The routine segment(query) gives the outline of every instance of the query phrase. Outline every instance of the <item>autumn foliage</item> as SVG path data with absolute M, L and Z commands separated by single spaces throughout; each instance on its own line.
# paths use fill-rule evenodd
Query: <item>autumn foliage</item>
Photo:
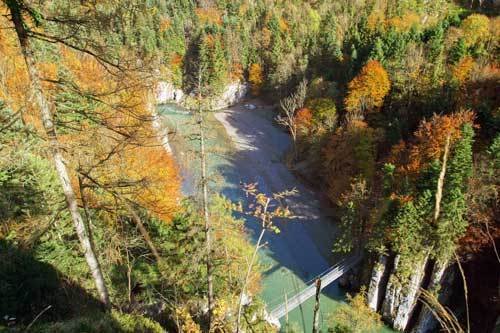
M 180 192 L 180 181 L 177 168 L 171 156 L 165 151 L 152 126 L 151 104 L 147 86 L 141 82 L 142 78 L 134 73 L 110 73 L 95 58 L 60 47 L 58 51 L 61 57 L 57 65 L 52 62 L 41 62 L 38 67 L 44 78 L 53 82 L 57 81 L 61 72 L 65 73 L 64 79 L 73 85 L 61 85 L 45 82 L 44 86 L 58 103 L 54 115 L 59 127 L 59 140 L 65 150 L 68 167 L 85 173 L 98 184 L 85 179 L 86 189 L 81 191 L 76 171 L 71 173 L 73 185 L 79 198 L 84 194 L 91 208 L 104 208 L 108 211 L 117 209 L 113 192 L 139 205 L 150 213 L 161 219 L 168 221 L 178 208 Z M 0 82 L 0 98 L 16 110 L 22 110 L 21 114 L 25 123 L 44 135 L 37 111 L 25 93 L 30 90 L 24 61 L 14 44 L 4 43 L 0 53 L 1 75 L 6 75 Z M 4 40 L 13 37 L 5 33 Z M 64 70 L 58 72 L 57 67 Z M 105 187 L 105 191 L 98 187 Z
M 421 23 L 421 18 L 416 12 L 410 11 L 405 11 L 400 15 L 386 18 L 385 13 L 381 8 L 378 8 L 373 10 L 370 14 L 367 19 L 367 27 L 369 31 L 386 30 L 393 29 L 399 32 L 408 32 L 411 28 L 419 26 Z
M 367 18 L 367 27 L 369 31 L 375 31 L 382 28 L 385 28 L 385 16 L 383 11 L 379 10 L 373 10 Z
M 15 112 L 21 112 L 21 116 L 24 122 L 32 125 L 35 124 L 40 128 L 41 124 L 36 113 L 32 98 L 26 98 L 26 92 L 30 90 L 28 75 L 25 67 L 24 60 L 17 46 L 17 42 L 13 33 L 9 33 L 8 29 L 0 29 L 0 100 Z M 4 24 L 4 20 L 0 20 L 1 23 Z
M 64 141 L 67 148 L 79 149 L 71 158 L 74 168 L 79 167 L 84 174 L 83 180 L 88 189 L 83 192 L 79 191 L 79 200 L 84 195 L 90 207 L 96 209 L 100 208 L 114 216 L 127 215 L 126 203 L 133 203 L 151 215 L 168 222 L 179 208 L 180 192 L 180 181 L 177 167 L 172 158 L 165 150 L 155 136 L 151 135 L 153 129 L 147 125 L 142 129 L 144 136 L 140 141 L 127 143 L 115 144 L 117 137 L 103 129 L 93 128 L 87 128 L 86 133 L 91 135 L 91 139 L 77 134 L 64 136 Z M 73 179 L 74 188 L 79 188 L 77 177 Z
M 101 66 L 94 58 L 86 56 L 78 56 L 74 53 L 66 50 L 63 64 L 72 72 L 75 82 L 89 93 L 101 96 L 102 102 L 98 104 L 93 115 L 104 127 L 91 123 L 84 126 L 81 131 L 72 131 L 60 137 L 75 153 L 73 159 L 75 166 L 88 171 L 90 176 L 95 178 L 101 186 L 105 186 L 109 191 L 94 191 L 93 196 L 97 204 L 112 205 L 114 198 L 113 193 L 140 206 L 151 214 L 168 222 L 178 207 L 180 182 L 177 169 L 172 158 L 165 150 L 152 125 L 151 97 L 148 92 L 148 88 L 137 81 L 141 78 L 129 74 L 118 82 L 107 72 L 102 70 Z M 98 83 L 94 82 L 98 77 Z
M 132 201 L 136 202 L 153 214 L 165 221 L 169 221 L 178 209 L 179 199 L 179 189 L 180 185 L 177 168 L 174 163 L 171 157 L 162 146 L 158 145 L 150 147 L 144 145 L 136 147 L 132 147 L 126 150 L 123 154 L 122 174 L 124 178 L 137 184 L 133 192 L 130 196 Z
M 400 16 L 397 16 L 389 19 L 386 23 L 388 26 L 393 28 L 397 31 L 403 32 L 408 31 L 413 27 L 420 25 L 421 19 L 420 17 L 417 13 L 409 11 Z
M 380 136 L 378 131 L 369 127 L 365 122 L 357 120 L 350 123 L 348 126 L 339 128 L 328 140 L 323 151 L 323 172 L 327 185 L 327 194 L 330 200 L 334 203 L 338 203 L 342 195 L 351 188 L 351 184 L 357 179 L 362 179 L 369 183 L 374 174 L 375 167 L 376 147 L 376 143 Z
M 313 98 L 315 99 L 308 100 L 306 104 L 312 113 L 312 122 L 318 134 L 327 131 L 334 129 L 337 121 L 337 115 L 335 101 L 329 98 Z
M 473 58 L 468 56 L 462 59 L 453 67 L 452 71 L 454 79 L 456 79 L 459 84 L 461 85 L 465 83 L 469 77 L 473 69 L 475 63 Z
M 298 132 L 301 134 L 307 134 L 309 131 L 312 125 L 313 117 L 311 110 L 307 108 L 301 108 L 296 112 L 295 119 L 295 123 L 297 127 Z
M 345 100 L 346 109 L 350 112 L 371 112 L 382 105 L 385 97 L 389 92 L 391 85 L 388 73 L 385 70 L 379 62 L 375 60 L 369 60 L 361 70 L 361 72 L 349 83 L 348 88 L 349 92 Z
M 222 23 L 222 18 L 220 13 L 218 9 L 213 7 L 208 7 L 206 8 L 197 8 L 196 10 L 196 14 L 198 18 L 202 24 L 208 24 L 221 25 Z
M 255 63 L 250 66 L 249 71 L 249 81 L 251 85 L 252 94 L 256 96 L 260 94 L 260 91 L 264 81 L 263 74 L 263 70 L 261 65 L 257 63 Z
M 489 26 L 489 20 L 487 16 L 480 14 L 472 14 L 465 19 L 462 23 L 461 26 L 465 40 L 467 46 L 472 46 L 478 43 L 483 42 L 488 39 L 490 35 Z
M 434 160 L 440 159 L 444 149 L 447 138 L 450 135 L 451 144 L 460 138 L 462 126 L 467 123 L 473 123 L 474 119 L 474 113 L 470 111 L 462 111 L 447 115 L 435 115 L 429 120 L 423 120 L 414 135 L 414 140 L 408 145 L 403 142 L 393 147 L 389 161 L 399 167 L 398 170 L 405 174 L 415 174 L 419 172 Z

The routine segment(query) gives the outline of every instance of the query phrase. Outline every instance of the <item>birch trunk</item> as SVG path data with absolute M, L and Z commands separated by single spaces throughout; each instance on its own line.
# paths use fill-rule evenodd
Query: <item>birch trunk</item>
M 263 227 L 260 234 L 257 242 L 250 262 L 248 266 L 241 292 L 240 294 L 238 307 L 237 322 L 236 332 L 239 333 L 240 331 L 241 318 L 243 303 L 243 298 L 245 294 L 246 288 L 250 278 L 251 270 L 255 261 L 261 243 L 266 229 L 264 228 Z
M 241 317 L 243 304 L 243 297 L 245 293 L 249 280 L 252 268 L 255 261 L 257 257 L 258 250 L 260 249 L 261 243 L 266 230 L 266 216 L 270 201 L 269 197 L 264 206 L 263 212 L 262 216 L 263 216 L 261 225 L 262 229 L 258 238 L 251 260 L 248 266 L 239 299 L 237 321 L 236 333 L 240 332 Z
M 317 279 L 316 284 L 315 302 L 313 318 L 313 328 L 312 333 L 316 333 L 319 332 L 319 317 L 320 301 L 321 283 L 321 279 Z
M 447 161 L 449 152 L 450 144 L 450 135 L 448 135 L 446 139 L 446 141 L 443 159 L 442 166 L 438 180 L 436 193 L 435 197 L 435 201 L 434 222 L 435 220 L 436 224 L 440 214 L 440 209 L 441 203 L 444 184 L 444 178 L 445 180 Z
M 83 220 L 78 208 L 75 192 L 72 186 L 68 172 L 65 164 L 63 158 L 53 122 L 49 104 L 43 92 L 39 73 L 36 67 L 36 63 L 30 41 L 25 26 L 19 4 L 7 2 L 9 8 L 20 45 L 22 53 L 24 57 L 32 87 L 32 92 L 36 103 L 39 109 L 44 129 L 47 136 L 51 154 L 55 164 L 55 167 L 61 183 L 69 211 L 87 263 L 94 280 L 101 301 L 107 309 L 110 307 L 109 295 L 97 257 L 94 252 L 90 239 Z
M 442 197 L 448 157 L 450 148 L 450 135 L 448 135 L 446 139 L 442 164 L 438 179 L 435 200 L 434 219 L 434 223 L 437 223 L 440 215 Z M 433 326 L 433 321 L 435 321 L 431 312 L 428 308 L 424 306 L 420 314 L 416 325 L 413 332 L 423 333 L 428 331 L 429 327 Z M 432 272 L 430 281 L 427 289 L 430 290 L 434 289 L 441 284 L 447 265 L 447 261 L 443 262 L 437 261 L 434 265 Z
M 206 165 L 205 139 L 204 128 L 204 117 L 201 103 L 202 73 L 202 69 L 200 69 L 198 80 L 198 112 L 199 120 L 198 118 L 200 142 L 200 158 L 202 197 L 202 210 L 205 227 L 206 249 L 207 288 L 208 288 L 207 296 L 208 300 L 208 321 L 209 331 L 211 328 L 211 322 L 212 312 L 214 305 L 213 280 L 212 273 L 211 248 L 212 244 L 211 233 L 211 227 L 208 203 L 208 183 Z

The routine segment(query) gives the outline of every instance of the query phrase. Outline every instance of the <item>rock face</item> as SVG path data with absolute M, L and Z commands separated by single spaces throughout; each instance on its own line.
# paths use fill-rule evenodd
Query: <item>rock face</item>
M 157 86 L 156 93 L 156 104 L 162 104 L 170 102 L 174 102 L 179 103 L 183 101 L 184 95 L 183 90 L 175 88 L 173 84 L 169 82 L 164 81 L 160 81 Z
M 414 264 L 411 276 L 408 281 L 400 281 L 396 275 L 392 274 L 387 285 L 386 294 L 382 306 L 382 314 L 383 318 L 392 323 L 394 328 L 403 332 L 407 327 L 413 311 L 417 302 L 418 292 L 423 280 L 428 256 L 425 256 L 423 259 L 417 260 Z M 396 255 L 393 272 L 396 272 L 399 264 L 400 257 Z
M 384 318 L 390 322 L 392 322 L 394 317 L 397 310 L 397 303 L 398 301 L 396 296 L 400 294 L 401 288 L 399 284 L 395 281 L 396 277 L 392 274 L 386 288 L 386 292 L 381 309 L 381 313 Z M 396 271 L 399 264 L 400 257 L 396 256 L 394 260 L 394 266 L 393 271 Z
M 431 275 L 429 286 L 425 289 L 431 290 L 431 291 L 439 288 L 439 294 L 438 299 L 441 304 L 445 304 L 451 295 L 451 288 L 454 277 L 454 273 L 452 267 L 448 266 L 448 262 L 443 262 L 437 261 L 434 265 Z M 427 333 L 436 331 L 438 323 L 434 316 L 428 308 L 424 306 L 412 331 L 414 333 Z
M 215 98 L 211 106 L 211 108 L 215 110 L 225 108 L 236 104 L 242 100 L 248 93 L 249 88 L 248 84 L 240 82 L 233 82 L 226 86 L 222 93 L 219 97 Z
M 430 249 L 425 256 L 413 259 L 409 268 L 404 266 L 412 272 L 409 277 L 403 280 L 398 273 L 401 269 L 402 264 L 400 255 L 395 256 L 393 265 L 390 257 L 381 255 L 373 266 L 367 294 L 367 304 L 373 311 L 379 311 L 386 322 L 391 324 L 396 330 L 414 333 L 430 333 L 438 330 L 438 323 L 433 314 L 425 305 L 419 302 L 420 289 L 423 288 L 437 294 L 439 303 L 446 305 L 452 295 L 455 276 L 455 268 L 448 260 L 436 261 L 429 259 Z
M 161 81 L 157 88 L 157 90 L 154 100 L 151 92 L 148 97 L 148 103 L 147 107 L 150 112 L 152 119 L 152 126 L 155 131 L 157 136 L 166 152 L 170 154 L 172 153 L 171 145 L 169 144 L 168 131 L 167 127 L 163 124 L 160 117 L 156 106 L 166 102 L 159 100 L 160 97 L 164 98 L 166 93 L 167 85 L 162 85 Z M 163 90 L 161 94 L 159 90 Z
M 167 153 L 171 154 L 172 150 L 170 144 L 169 145 L 168 131 L 167 127 L 163 124 L 159 115 L 156 109 L 156 107 L 152 107 L 152 125 L 163 147 Z
M 220 95 L 212 99 L 210 107 L 215 110 L 225 108 L 233 105 L 241 101 L 247 94 L 249 90 L 248 84 L 243 82 L 238 81 L 229 84 L 225 87 Z M 172 102 L 182 104 L 186 101 L 188 96 L 180 89 L 175 88 L 173 84 L 165 81 L 160 81 L 157 86 L 156 93 L 156 100 L 157 104 L 162 104 Z
M 373 268 L 369 286 L 367 294 L 367 303 L 370 308 L 374 311 L 378 311 L 380 303 L 383 298 L 385 290 L 385 283 L 387 279 L 388 271 L 388 257 L 384 255 L 380 255 L 379 259 L 375 264 Z

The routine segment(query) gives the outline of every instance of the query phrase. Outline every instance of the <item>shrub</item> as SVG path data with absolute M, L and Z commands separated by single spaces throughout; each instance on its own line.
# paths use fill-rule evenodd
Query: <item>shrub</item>
M 317 131 L 321 131 L 323 129 L 329 131 L 333 130 L 335 128 L 337 119 L 337 115 L 335 103 L 332 99 L 328 98 L 317 98 L 311 100 L 307 102 L 307 107 L 312 110 L 312 122 Z
M 358 333 L 379 332 L 382 326 L 380 315 L 370 309 L 366 303 L 366 293 L 363 288 L 355 297 L 348 295 L 348 304 L 342 305 L 335 311 L 331 317 L 331 320 L 333 328 L 329 330 L 330 332 L 341 333 Z
M 157 323 L 149 319 L 139 315 L 124 314 L 119 312 L 114 311 L 110 314 L 96 314 L 96 316 L 82 317 L 68 321 L 60 322 L 38 326 L 33 329 L 33 333 L 73 333 L 75 332 L 88 333 L 162 333 L 166 331 Z

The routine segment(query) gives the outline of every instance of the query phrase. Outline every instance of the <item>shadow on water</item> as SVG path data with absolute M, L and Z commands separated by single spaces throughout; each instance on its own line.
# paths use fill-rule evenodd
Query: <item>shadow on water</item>
M 271 110 L 258 109 L 248 110 L 241 106 L 235 106 L 230 113 L 224 111 L 207 115 L 207 141 L 209 148 L 209 163 L 210 173 L 220 175 L 220 181 L 213 185 L 213 191 L 224 195 L 233 201 L 241 201 L 246 205 L 246 199 L 240 185 L 244 183 L 258 183 L 259 191 L 268 194 L 294 188 L 299 191 L 299 196 L 287 198 L 287 204 L 297 218 L 276 220 L 276 224 L 282 231 L 278 234 L 266 233 L 263 240 L 268 244 L 259 254 L 263 269 L 263 298 L 271 309 L 284 301 L 283 290 L 287 290 L 289 298 L 340 259 L 334 257 L 331 251 L 336 232 L 334 224 L 327 216 L 323 215 L 324 210 L 316 194 L 299 182 L 281 160 L 291 144 L 288 134 L 273 125 Z M 196 141 L 186 140 L 196 129 L 188 114 L 181 107 L 169 105 L 159 108 L 170 126 L 175 126 L 177 133 L 172 143 L 177 160 L 188 160 L 181 163 L 181 169 L 189 168 L 189 178 L 185 180 L 190 190 L 195 190 L 197 164 L 192 156 L 188 158 L 180 156 L 186 148 L 196 150 Z M 325 299 L 323 311 L 331 311 L 345 296 L 336 282 L 324 289 L 322 294 Z M 309 321 L 302 317 L 312 317 L 312 305 L 306 304 L 299 309 L 294 310 L 298 322 L 309 327 Z M 260 231 L 260 225 L 256 219 L 245 217 L 246 225 L 254 243 Z M 187 172 L 183 170 L 185 178 Z

